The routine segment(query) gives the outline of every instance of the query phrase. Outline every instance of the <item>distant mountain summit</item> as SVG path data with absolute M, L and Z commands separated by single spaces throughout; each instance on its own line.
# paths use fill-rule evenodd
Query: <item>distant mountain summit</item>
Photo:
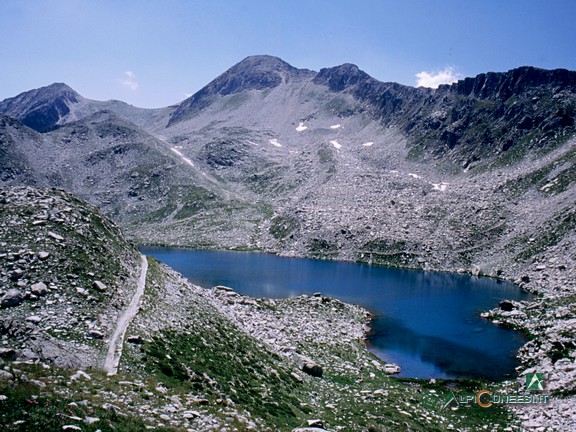
M 169 124 L 174 124 L 196 113 L 209 105 L 216 95 L 224 96 L 250 90 L 262 90 L 276 87 L 284 83 L 288 83 L 293 80 L 310 78 L 314 76 L 315 72 L 304 69 L 299 69 L 274 56 L 261 55 L 248 57 L 229 69 L 192 96 L 181 103 L 171 116 Z
M 375 80 L 366 73 L 353 64 L 346 63 L 342 65 L 334 67 L 321 69 L 319 73 L 315 77 L 313 81 L 314 83 L 328 86 L 330 90 L 335 92 L 342 91 L 352 86 Z
M 45 132 L 53 129 L 60 121 L 64 117 L 70 113 L 70 106 L 79 102 L 84 99 L 80 95 L 64 83 L 55 83 L 48 86 L 26 92 L 12 98 L 0 102 L 0 111 L 8 116 L 19 119 L 25 125 L 39 132 Z

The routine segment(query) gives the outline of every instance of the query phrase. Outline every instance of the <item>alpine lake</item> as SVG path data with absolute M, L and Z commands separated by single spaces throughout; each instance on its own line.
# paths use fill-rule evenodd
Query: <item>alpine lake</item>
M 499 382 L 515 374 L 516 352 L 527 341 L 526 336 L 519 332 L 503 328 L 481 317 L 480 313 L 498 306 L 501 300 L 531 300 L 533 296 L 512 284 L 488 278 L 460 274 L 399 269 L 356 263 L 280 257 L 268 254 L 250 252 L 214 251 L 158 247 L 141 247 L 140 251 L 157 259 L 175 269 L 197 285 L 208 288 L 218 285 L 227 286 L 242 294 L 254 297 L 280 298 L 320 292 L 325 296 L 360 305 L 370 311 L 373 317 L 367 343 L 369 350 L 388 363 L 395 363 L 401 366 L 399 377 L 420 378 L 478 378 Z

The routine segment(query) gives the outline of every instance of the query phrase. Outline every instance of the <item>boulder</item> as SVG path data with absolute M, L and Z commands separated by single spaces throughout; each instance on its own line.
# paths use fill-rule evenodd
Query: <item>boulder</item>
M 60 241 L 64 240 L 64 238 L 58 234 L 50 231 L 48 232 L 48 236 L 58 241 Z
M 24 275 L 24 271 L 21 269 L 16 269 L 10 274 L 10 278 L 12 281 L 16 281 L 20 279 Z
M 93 288 L 99 292 L 104 292 L 107 290 L 107 286 L 102 282 L 98 280 L 97 280 L 93 282 Z
M 47 287 L 44 283 L 40 282 L 36 283 L 31 286 L 31 293 L 35 295 L 40 297 L 46 295 L 48 291 Z
M 292 432 L 329 432 L 325 429 L 316 427 L 298 427 L 300 428 L 293 429 Z
M 384 372 L 391 375 L 393 374 L 397 374 L 401 372 L 401 370 L 400 366 L 397 365 L 392 363 L 393 364 L 386 364 L 384 367 Z
M 16 289 L 9 289 L 2 297 L 0 301 L 0 306 L 3 308 L 15 307 L 22 303 L 23 299 L 23 293 Z
M 14 349 L 8 348 L 0 348 L 0 358 L 6 360 L 14 361 L 17 357 L 17 353 Z
M 511 311 L 514 309 L 514 305 L 511 301 L 507 300 L 504 300 L 499 302 L 499 308 L 504 311 Z
M 49 252 L 41 251 L 39 252 L 38 253 L 38 258 L 41 260 L 46 260 L 49 256 L 50 255 Z
M 305 356 L 295 353 L 294 352 L 293 358 L 297 364 L 300 369 L 307 374 L 316 377 L 323 377 L 323 370 L 321 366 L 311 359 Z
M 143 340 L 141 336 L 129 336 L 127 339 L 128 344 L 129 343 L 136 344 L 143 344 L 144 341 Z
M 95 339 L 103 339 L 104 335 L 101 331 L 94 329 L 92 329 L 88 331 L 88 337 Z
M 309 427 L 319 428 L 323 428 L 324 425 L 323 424 L 322 420 L 318 419 L 314 419 L 312 420 L 308 420 L 307 422 Z
M 473 265 L 471 269 L 471 274 L 474 276 L 481 276 L 483 274 L 482 269 L 478 266 Z

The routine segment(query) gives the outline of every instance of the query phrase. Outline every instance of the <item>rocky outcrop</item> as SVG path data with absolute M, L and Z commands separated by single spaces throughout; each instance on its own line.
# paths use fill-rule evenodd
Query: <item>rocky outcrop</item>
M 576 87 L 576 72 L 563 69 L 548 70 L 525 66 L 503 73 L 499 73 L 493 72 L 480 74 L 475 77 L 463 79 L 452 85 L 447 85 L 441 86 L 441 92 L 446 91 L 454 92 L 461 95 L 481 99 L 497 99 L 506 100 L 513 96 L 519 96 L 524 97 L 535 88 L 548 88 L 554 90 L 563 90 L 567 89 L 573 92 Z

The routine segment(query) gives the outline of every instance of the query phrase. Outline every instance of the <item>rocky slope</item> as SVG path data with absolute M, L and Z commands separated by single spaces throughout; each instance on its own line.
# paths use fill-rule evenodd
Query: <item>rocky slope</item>
M 361 343 L 367 329 L 367 311 L 318 294 L 283 300 L 253 299 L 236 294 L 230 287 L 216 287 L 211 290 L 194 286 L 160 262 L 150 259 L 144 289 L 136 316 L 130 321 L 117 374 L 108 375 L 103 371 L 105 354 L 119 317 L 135 293 L 140 266 L 138 252 L 123 238 L 118 228 L 95 208 L 62 191 L 21 187 L 3 189 L 0 196 L 2 229 L 1 277 L 0 422 L 4 430 L 106 430 L 225 431 L 242 430 L 275 431 L 307 430 L 307 425 L 320 430 L 421 430 L 520 429 L 515 419 L 500 407 L 488 412 L 476 407 L 442 410 L 442 402 L 451 391 L 476 391 L 484 383 L 404 382 L 387 376 L 395 369 L 372 356 Z
M 564 363 L 573 364 L 575 349 L 565 342 L 575 337 L 571 296 L 574 291 L 576 249 L 574 207 L 576 188 L 574 122 L 576 114 L 576 72 L 523 67 L 502 73 L 487 73 L 432 90 L 379 82 L 349 63 L 317 72 L 299 70 L 272 56 L 258 56 L 245 59 L 178 106 L 146 111 L 116 101 L 102 102 L 86 100 L 62 84 L 32 91 L 0 103 L 0 127 L 0 177 L 2 184 L 31 184 L 62 187 L 103 208 L 136 242 L 200 247 L 254 249 L 287 255 L 359 261 L 403 267 L 482 273 L 514 281 L 544 297 L 542 302 L 524 306 L 512 318 L 494 317 L 531 332 L 535 340 L 521 353 L 525 368 L 544 368 L 559 395 L 571 395 L 574 387 Z
M 121 236 L 119 230 L 95 209 L 62 192 L 47 192 L 26 187 L 0 191 L 1 242 L 0 267 L 2 334 L 3 343 L 17 348 L 23 357 L 42 360 L 64 367 L 93 367 L 99 364 L 104 343 L 103 338 L 110 330 L 118 311 L 131 295 L 129 288 L 134 280 L 134 270 L 138 268 L 137 253 Z

